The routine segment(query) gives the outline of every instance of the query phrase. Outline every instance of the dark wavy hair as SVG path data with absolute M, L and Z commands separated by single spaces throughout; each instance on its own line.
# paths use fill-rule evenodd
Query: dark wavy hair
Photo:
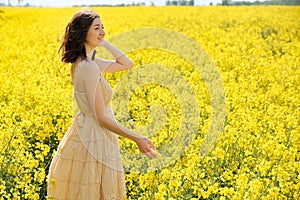
M 81 10 L 83 11 L 78 11 L 73 17 L 66 27 L 65 32 L 62 43 L 59 49 L 59 53 L 61 50 L 62 56 L 61 60 L 66 63 L 74 63 L 78 57 L 81 57 L 82 59 L 86 59 L 86 50 L 84 45 L 88 31 L 92 23 L 95 18 L 101 18 L 98 14 L 93 11 L 89 10 Z

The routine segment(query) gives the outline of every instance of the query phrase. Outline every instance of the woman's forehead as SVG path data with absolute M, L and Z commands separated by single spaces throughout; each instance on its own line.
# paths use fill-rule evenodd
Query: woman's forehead
M 95 25 L 102 25 L 102 20 L 101 19 L 97 17 L 97 18 L 94 19 L 92 24 Z

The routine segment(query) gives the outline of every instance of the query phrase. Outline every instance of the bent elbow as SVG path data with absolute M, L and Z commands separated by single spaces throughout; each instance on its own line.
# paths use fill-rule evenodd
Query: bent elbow
M 105 116 L 100 116 L 102 117 L 98 117 L 97 122 L 98 120 L 98 123 L 100 126 L 105 128 L 106 126 L 106 125 L 105 121 L 106 123 Z
M 105 124 L 102 120 L 98 120 L 98 122 L 101 127 L 105 127 Z
M 131 61 L 130 60 L 126 67 L 128 69 L 132 68 L 134 65 L 135 64 Z

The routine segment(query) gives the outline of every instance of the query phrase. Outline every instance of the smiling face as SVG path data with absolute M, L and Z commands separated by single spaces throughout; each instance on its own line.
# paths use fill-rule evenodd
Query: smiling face
M 91 10 L 82 10 L 75 13 L 73 17 L 66 27 L 65 32 L 62 43 L 59 50 L 62 51 L 62 61 L 66 63 L 74 63 L 78 58 L 85 59 L 90 52 L 97 46 L 102 43 L 101 42 L 100 38 L 104 38 L 105 32 L 104 33 L 102 22 L 99 15 L 95 12 Z
M 104 27 L 100 18 L 95 18 L 92 23 L 89 29 L 87 34 L 86 39 L 85 46 L 87 54 L 88 53 L 94 49 L 96 47 L 101 45 L 103 41 L 105 34 Z

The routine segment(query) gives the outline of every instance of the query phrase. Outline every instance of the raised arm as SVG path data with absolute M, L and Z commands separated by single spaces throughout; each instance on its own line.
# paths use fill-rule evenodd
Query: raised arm
M 98 58 L 95 58 L 95 61 L 97 65 L 98 65 L 102 72 L 116 72 L 124 70 L 130 69 L 134 64 L 128 57 L 106 40 L 103 39 L 103 47 L 112 54 L 115 59 L 115 61 L 111 60 L 106 60 Z

